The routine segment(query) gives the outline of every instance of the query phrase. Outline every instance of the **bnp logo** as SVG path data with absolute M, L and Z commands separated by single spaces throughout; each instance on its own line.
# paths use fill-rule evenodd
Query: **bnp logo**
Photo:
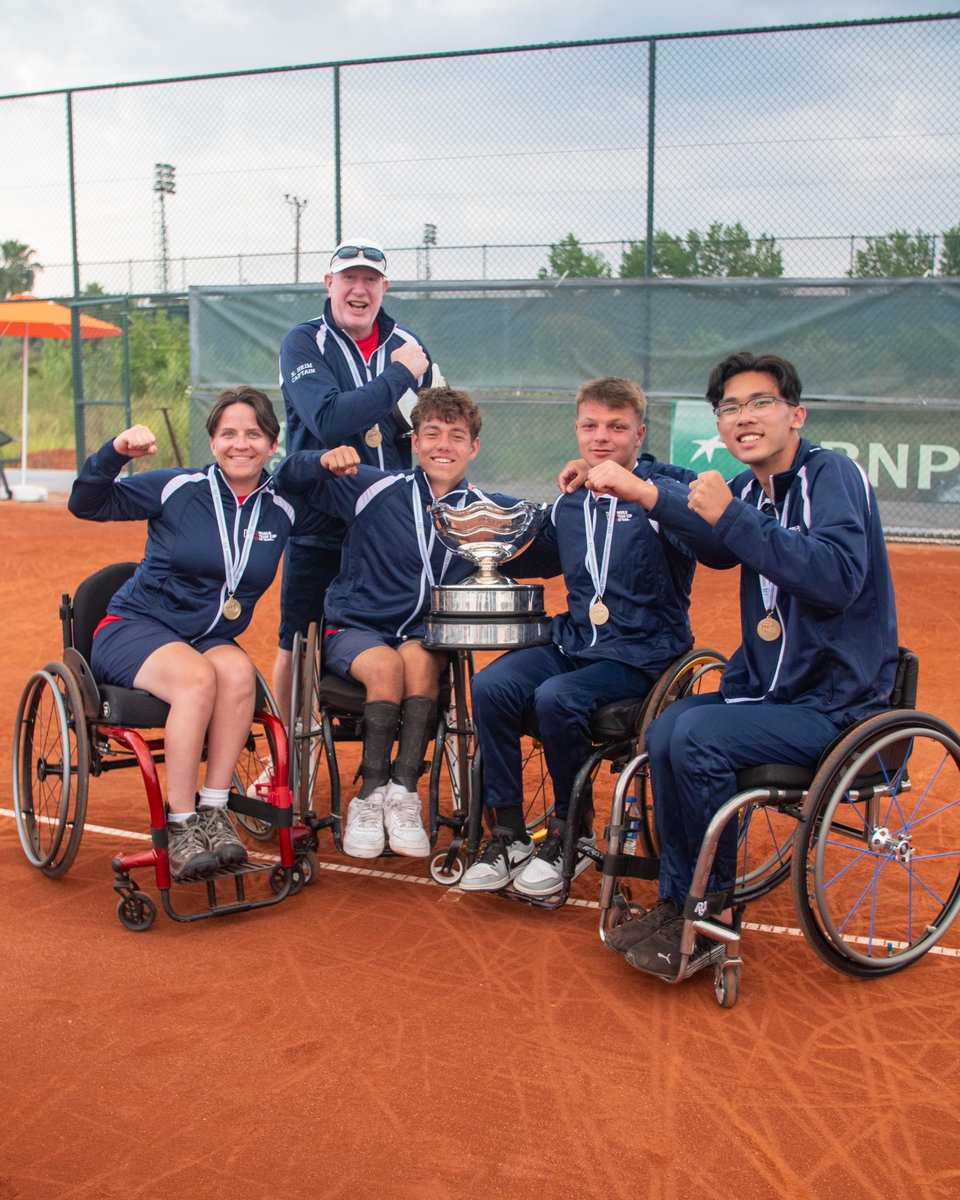
M 696 471 L 717 470 L 728 479 L 743 470 L 743 466 L 726 450 L 717 432 L 716 421 L 710 405 L 704 400 L 681 400 L 674 403 L 671 430 L 669 462 Z

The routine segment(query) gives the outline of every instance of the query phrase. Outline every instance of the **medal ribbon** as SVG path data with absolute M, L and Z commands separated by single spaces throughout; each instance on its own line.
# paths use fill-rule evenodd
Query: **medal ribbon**
M 758 573 L 758 577 L 762 600 L 766 614 L 771 614 L 775 611 L 778 597 L 779 586 Z M 784 501 L 782 513 L 778 513 L 775 505 L 761 489 L 757 506 L 760 511 L 772 511 L 774 515 L 778 516 L 779 522 L 782 528 L 786 528 L 787 514 L 787 501 Z
M 595 532 L 599 509 L 599 502 L 586 492 L 583 507 L 586 548 L 585 564 L 594 587 L 595 601 L 601 601 L 604 594 L 609 569 L 617 503 L 617 497 L 610 497 L 607 512 L 607 528 L 604 543 L 602 559 L 598 567 L 595 543 Z M 591 645 L 595 644 L 598 629 L 594 625 Z M 593 504 L 593 511 L 591 520 L 591 500 Z
M 216 477 L 216 466 L 210 466 L 208 473 L 208 478 L 220 539 L 225 571 L 226 589 L 229 596 L 234 594 L 246 569 L 252 548 L 260 512 L 263 490 L 258 491 L 254 503 L 241 550 L 231 546 L 222 500 Z M 218 612 L 207 633 L 215 626 L 222 612 L 222 602 Z M 240 509 L 238 504 L 235 531 L 237 531 Z
M 340 346 L 352 377 L 355 387 L 359 389 L 366 383 L 382 373 L 385 368 L 386 348 L 386 342 L 379 346 L 371 360 L 373 368 L 364 362 L 364 369 L 365 377 L 361 377 L 357 367 L 354 355 L 348 346 L 335 330 L 327 326 L 330 333 Z M 377 445 L 378 466 L 382 471 L 384 468 L 382 442 Z M 380 429 L 376 423 L 372 428 Z
M 420 598 L 422 603 L 424 592 L 424 579 L 432 588 L 436 582 L 430 557 L 430 553 L 435 541 L 435 532 L 431 524 L 429 544 L 426 538 L 424 516 L 424 505 L 421 498 L 416 473 L 411 477 L 413 514 L 419 551 L 423 567 Z M 446 549 L 440 572 L 441 583 L 453 555 L 451 551 Z M 468 493 L 465 489 L 455 507 L 464 508 Z M 416 614 L 412 613 L 398 630 L 399 636 Z

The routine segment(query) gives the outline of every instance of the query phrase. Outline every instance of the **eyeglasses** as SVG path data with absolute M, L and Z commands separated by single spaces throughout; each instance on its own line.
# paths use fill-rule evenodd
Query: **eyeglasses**
M 349 260 L 359 257 L 363 257 L 370 261 L 386 264 L 386 255 L 380 248 L 373 246 L 365 246 L 345 245 L 337 248 L 331 259 L 331 265 L 336 259 Z
M 754 413 L 760 414 L 769 412 L 777 402 L 782 402 L 795 407 L 794 402 L 772 395 L 761 395 L 752 397 L 742 403 L 731 401 L 724 401 L 714 404 L 713 410 L 718 420 L 728 420 L 738 418 L 742 410 L 747 409 Z

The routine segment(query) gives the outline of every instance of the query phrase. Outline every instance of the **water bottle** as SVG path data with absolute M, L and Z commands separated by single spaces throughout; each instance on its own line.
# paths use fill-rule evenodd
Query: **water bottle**
M 623 845 L 623 854 L 635 856 L 637 852 L 637 840 L 640 823 L 640 815 L 635 796 L 626 796 L 624 810 L 624 819 L 625 835 Z

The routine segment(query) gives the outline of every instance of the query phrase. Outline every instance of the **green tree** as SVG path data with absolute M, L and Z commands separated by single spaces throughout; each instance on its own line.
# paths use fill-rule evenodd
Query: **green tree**
M 941 252 L 939 262 L 939 273 L 944 276 L 960 276 L 960 225 L 956 225 L 942 233 L 941 243 Z
M 919 277 L 931 271 L 934 266 L 933 243 L 932 237 L 919 231 L 914 235 L 898 229 L 887 235 L 866 238 L 866 250 L 856 250 L 854 267 L 848 274 L 852 277 L 866 278 Z
M 36 273 L 43 270 L 42 265 L 35 261 L 36 251 L 24 243 L 14 240 L 0 242 L 0 297 L 6 297 L 13 294 L 31 291 Z
M 685 239 L 658 229 L 654 235 L 653 267 L 655 276 L 679 278 L 705 276 L 773 278 L 782 276 L 782 255 L 773 237 L 765 234 L 753 240 L 740 221 L 730 227 L 717 222 L 711 224 L 705 234 L 690 229 Z M 621 278 L 644 275 L 645 240 L 629 243 L 623 254 L 620 271 Z
M 585 251 L 576 236 L 571 232 L 558 243 L 551 245 L 549 255 L 549 266 L 538 270 L 538 278 L 542 279 L 568 277 L 579 278 L 610 278 L 611 268 L 601 255 Z
M 695 262 L 684 240 L 663 230 L 656 230 L 654 234 L 653 249 L 653 275 L 661 277 L 686 278 L 695 274 Z M 623 252 L 619 273 L 621 278 L 640 277 L 645 274 L 646 240 L 629 242 Z

